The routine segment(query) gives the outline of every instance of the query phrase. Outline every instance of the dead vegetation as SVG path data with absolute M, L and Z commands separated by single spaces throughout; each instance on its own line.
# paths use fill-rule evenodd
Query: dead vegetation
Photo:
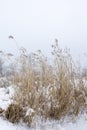
M 72 58 L 70 54 L 70 50 L 66 48 L 67 49 L 62 50 L 56 40 L 56 42 L 55 45 L 52 45 L 52 50 L 53 62 L 54 63 L 50 64 L 47 58 L 42 54 L 40 50 L 36 53 L 32 55 L 32 59 L 29 59 L 29 56 L 25 57 L 25 56 L 24 52 L 21 57 L 22 59 L 23 71 L 22 71 L 15 77 L 14 77 L 16 86 L 17 84 L 17 87 L 20 82 L 20 84 L 15 93 L 14 100 L 23 106 L 28 106 L 36 111 L 37 114 L 42 116 L 46 118 L 60 119 L 62 116 L 71 115 L 78 115 L 82 109 L 83 108 L 86 106 L 86 85 L 84 88 L 83 78 L 80 74 L 80 70 L 78 66 L 75 65 Z M 74 71 L 77 75 L 78 73 L 78 77 L 77 77 L 74 75 L 73 74 Z
M 5 110 L 5 114 L 6 120 L 7 118 L 10 122 L 15 123 L 19 122 L 22 112 L 22 110 L 19 105 L 15 104 L 10 104 L 6 111 Z
M 20 71 L 15 72 L 13 76 L 14 81 L 13 83 L 17 86 L 15 90 L 14 98 L 14 102 L 15 102 L 20 105 L 18 106 L 12 104 L 9 106 L 6 112 L 6 118 L 12 122 L 18 122 L 20 118 L 20 110 L 19 106 L 21 106 L 21 108 L 25 108 L 27 107 L 32 109 L 35 111 L 35 115 L 41 116 L 41 117 L 46 119 L 49 118 L 54 119 L 58 119 L 58 120 L 65 116 L 78 116 L 78 114 L 82 111 L 87 108 L 87 91 L 86 76 L 83 77 L 81 73 L 80 67 L 78 66 L 74 63 L 69 49 L 65 48 L 64 50 L 60 48 L 60 47 L 57 40 L 56 40 L 54 45 L 52 45 L 52 56 L 53 61 L 50 63 L 48 59 L 42 54 L 40 50 L 35 53 L 30 57 L 29 56 L 26 51 L 27 50 L 22 48 L 21 53 L 18 60 L 18 65 L 20 65 Z M 34 116 L 29 115 L 25 116 L 23 114 L 23 120 L 30 126 Z

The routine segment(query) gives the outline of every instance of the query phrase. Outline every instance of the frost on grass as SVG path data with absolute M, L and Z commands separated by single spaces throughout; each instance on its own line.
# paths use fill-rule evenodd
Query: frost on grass
M 17 119 L 19 123 L 20 117 L 21 117 L 26 124 L 28 124 L 29 127 L 32 126 L 32 123 L 35 122 L 37 116 L 41 117 L 41 119 L 46 120 L 48 119 L 55 120 L 59 121 L 64 118 L 67 117 L 72 120 L 74 118 L 79 117 L 77 116 L 85 110 L 83 109 L 87 109 L 87 87 L 86 78 L 87 80 L 86 72 L 83 77 L 83 74 L 80 67 L 74 63 L 69 49 L 65 48 L 66 49 L 62 49 L 59 45 L 56 39 L 56 44 L 52 45 L 52 60 L 53 61 L 49 62 L 48 58 L 44 56 L 40 50 L 35 53 L 33 53 L 30 56 L 26 50 L 26 49 L 22 48 L 19 50 L 20 54 L 16 59 L 14 63 L 13 64 L 13 69 L 10 69 L 10 72 L 8 69 L 4 72 L 8 72 L 9 73 L 5 75 L 7 82 L 8 83 L 15 85 L 13 94 L 11 94 L 10 88 L 3 81 L 4 84 L 1 83 L 1 87 L 0 89 L 1 93 L 4 93 L 1 96 L 0 103 L 1 101 L 3 105 L 2 109 L 3 108 L 8 111 L 7 114 L 7 118 L 9 121 L 11 117 L 11 119 L 11 122 L 16 122 L 12 120 L 16 118 L 17 113 L 19 113 Z M 17 104 L 22 108 L 23 112 L 21 116 L 17 106 L 15 107 L 9 105 L 13 103 L 13 104 Z M 2 102 L 3 98 L 4 94 L 5 96 L 4 102 Z M 45 127 L 43 124 L 43 129 L 45 129 Z M 0 82 L 2 82 L 1 79 Z

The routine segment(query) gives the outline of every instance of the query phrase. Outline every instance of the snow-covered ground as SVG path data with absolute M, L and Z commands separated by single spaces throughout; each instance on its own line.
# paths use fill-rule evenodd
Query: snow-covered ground
M 79 119 L 78 118 L 76 122 L 72 123 L 66 123 L 62 126 L 66 129 L 64 130 L 87 130 L 87 115 L 85 114 L 86 115 L 82 115 Z
M 1 118 L 0 119 L 0 130 L 29 130 L 27 126 L 23 124 L 19 123 L 20 124 L 13 124 Z
M 2 117 L 0 117 L 0 130 L 87 130 L 87 123 L 86 114 L 83 115 L 85 116 L 82 116 L 78 119 L 77 120 L 75 123 L 65 122 L 61 124 L 57 121 L 51 121 L 47 120 L 46 122 L 44 121 L 42 121 L 38 120 L 36 124 L 35 122 L 35 126 L 32 126 L 32 128 L 30 128 L 25 124 L 21 121 L 19 121 L 21 122 L 17 124 L 13 124 L 8 121 Z M 7 87 L 1 87 L 0 90 L 0 107 L 6 110 L 6 109 L 8 106 L 12 101 L 12 96 L 14 92 L 14 87 L 16 86 L 11 86 Z

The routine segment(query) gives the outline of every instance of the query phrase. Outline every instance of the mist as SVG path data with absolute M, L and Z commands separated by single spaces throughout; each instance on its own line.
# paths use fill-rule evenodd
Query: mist
M 13 53 L 14 54 L 18 52 L 18 50 L 13 40 L 9 40 L 8 37 L 9 35 L 13 35 L 18 43 L 19 47 L 24 46 L 29 52 L 33 52 L 39 49 L 41 49 L 44 54 L 48 56 L 50 55 L 51 48 L 51 44 L 54 44 L 54 39 L 57 38 L 59 43 L 62 48 L 66 47 L 70 48 L 72 54 L 77 60 L 78 54 L 83 65 L 84 64 L 86 63 L 86 59 L 83 56 L 87 49 L 87 35 L 86 37 L 87 31 L 87 1 L 85 0 L 34 0 L 14 0 L 16 1 L 8 0 L 0 0 L 0 50 L 2 50 Z

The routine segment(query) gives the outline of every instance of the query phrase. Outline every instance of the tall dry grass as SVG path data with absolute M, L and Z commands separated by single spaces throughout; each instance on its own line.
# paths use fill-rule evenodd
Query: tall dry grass
M 36 113 L 38 115 L 44 118 L 47 118 L 60 119 L 65 116 L 77 116 L 83 109 L 87 107 L 87 101 L 86 103 L 87 97 L 87 91 L 86 78 L 84 81 L 79 67 L 74 64 L 70 51 L 68 48 L 62 49 L 59 45 L 57 40 L 56 40 L 54 45 L 52 45 L 52 54 L 53 60 L 51 64 L 48 59 L 44 56 L 40 50 L 35 53 L 30 57 L 27 53 L 26 49 L 22 49 L 22 52 L 19 57 L 19 62 L 21 66 L 20 71 L 15 74 L 14 79 L 14 83 L 17 86 L 15 91 L 14 100 L 17 104 L 20 104 L 20 106 L 25 108 L 26 107 L 32 108 Z

